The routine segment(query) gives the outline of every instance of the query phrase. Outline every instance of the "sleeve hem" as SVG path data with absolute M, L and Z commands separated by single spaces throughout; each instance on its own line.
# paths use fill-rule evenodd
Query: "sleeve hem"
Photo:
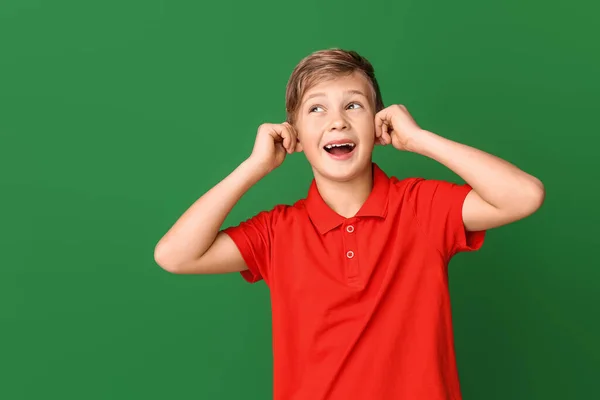
M 238 230 L 233 227 L 223 229 L 223 232 L 229 236 L 237 246 L 248 269 L 239 272 L 242 278 L 249 283 L 255 283 L 263 279 L 263 278 L 256 264 L 254 263 L 252 255 L 252 250 L 248 241 L 241 231 Z
M 485 230 L 479 231 L 467 231 L 462 217 L 463 209 L 465 200 L 468 194 L 473 190 L 471 186 L 465 183 L 462 187 L 461 194 L 455 197 L 456 204 L 454 205 L 453 210 L 454 225 L 463 227 L 457 231 L 456 234 L 450 257 L 460 252 L 470 252 L 479 250 L 483 245 L 485 241 L 486 232 Z

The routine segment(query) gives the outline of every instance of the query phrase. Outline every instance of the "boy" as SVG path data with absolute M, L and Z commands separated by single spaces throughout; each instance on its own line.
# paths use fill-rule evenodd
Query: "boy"
M 446 266 L 455 253 L 480 249 L 486 230 L 519 220 L 537 211 L 545 196 L 542 182 L 509 163 L 491 155 L 444 138 L 419 127 L 403 105 L 384 107 L 372 64 L 355 52 L 333 49 L 313 53 L 300 62 L 291 74 L 286 93 L 287 122 L 260 125 L 251 155 L 228 176 L 196 201 L 180 218 L 155 247 L 155 260 L 166 271 L 183 274 L 239 272 L 249 282 L 265 281 L 269 288 L 272 303 L 275 400 L 432 399 L 461 399 L 455 359 Z M 250 187 L 281 164 L 288 153 L 304 152 L 315 176 L 306 197 L 292 205 L 279 205 L 235 226 L 219 231 L 222 223 L 234 205 Z M 371 160 L 374 144 L 388 145 L 432 158 L 445 165 L 466 181 L 464 185 L 419 178 L 391 179 Z

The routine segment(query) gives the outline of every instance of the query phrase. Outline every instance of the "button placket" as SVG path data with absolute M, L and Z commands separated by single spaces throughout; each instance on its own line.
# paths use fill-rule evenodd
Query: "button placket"
M 351 282 L 355 282 L 358 277 L 358 266 L 357 249 L 356 226 L 356 221 L 350 220 L 344 227 L 344 241 L 343 239 L 344 245 L 345 256 L 346 273 L 347 279 Z

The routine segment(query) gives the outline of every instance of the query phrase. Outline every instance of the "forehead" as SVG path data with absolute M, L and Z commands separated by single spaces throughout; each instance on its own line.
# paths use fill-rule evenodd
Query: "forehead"
M 347 75 L 326 78 L 309 87 L 302 96 L 304 101 L 309 97 L 317 95 L 334 95 L 345 92 L 360 92 L 369 97 L 370 90 L 370 86 L 366 77 L 362 74 L 358 72 L 354 72 L 354 73 Z

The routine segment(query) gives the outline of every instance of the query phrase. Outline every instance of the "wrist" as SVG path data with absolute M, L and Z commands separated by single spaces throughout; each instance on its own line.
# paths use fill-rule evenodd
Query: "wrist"
M 428 150 L 430 150 L 437 136 L 433 133 L 424 129 L 420 129 L 411 135 L 409 140 L 407 141 L 406 148 L 407 151 L 415 153 L 422 155 L 427 155 Z
M 270 170 L 269 166 L 265 163 L 255 159 L 253 157 L 249 157 L 241 163 L 240 168 L 244 170 L 246 174 L 250 176 L 252 180 L 258 181 L 268 174 Z

